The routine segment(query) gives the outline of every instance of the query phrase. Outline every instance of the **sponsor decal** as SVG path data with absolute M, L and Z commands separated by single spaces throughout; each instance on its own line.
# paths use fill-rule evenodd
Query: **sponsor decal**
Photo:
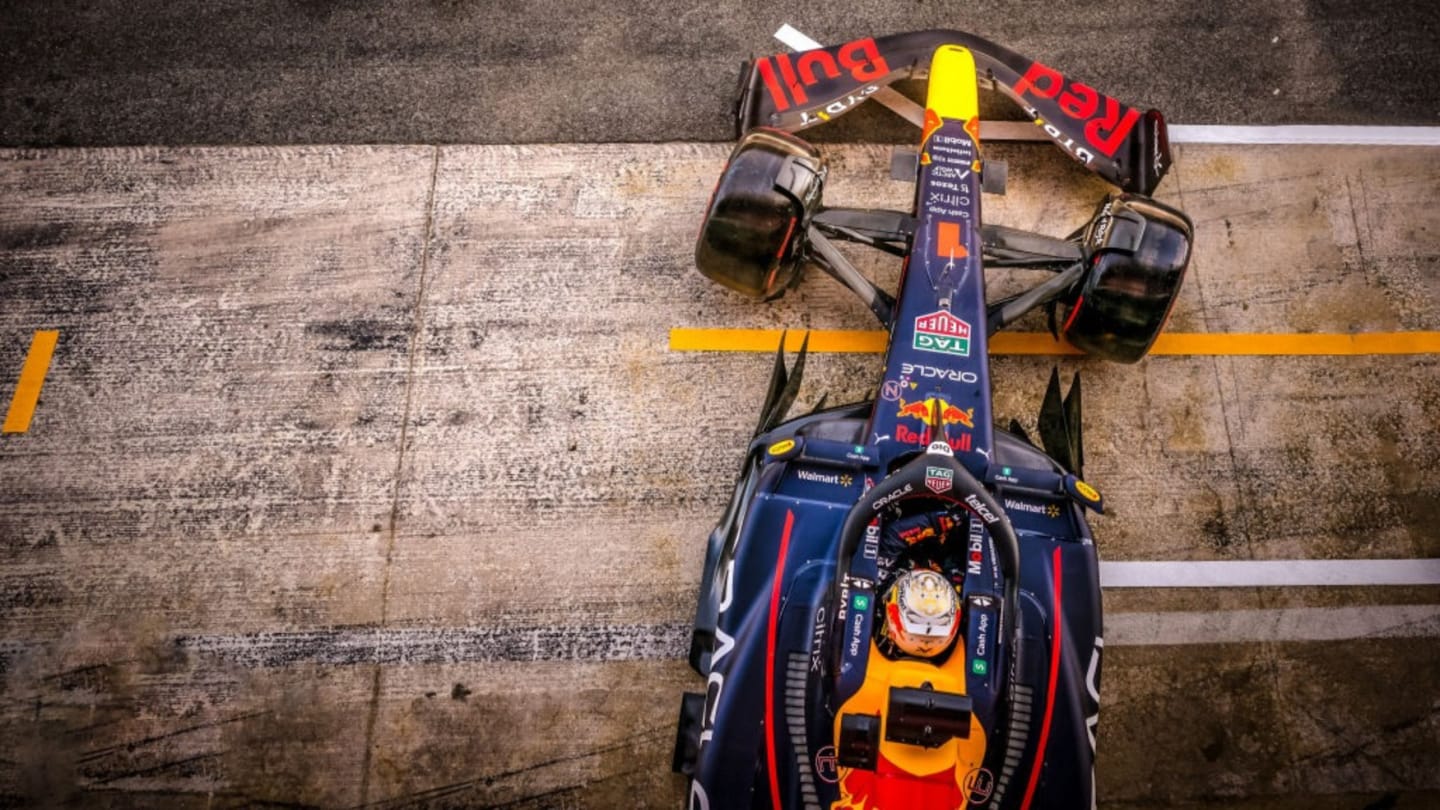
M 846 71 L 858 82 L 875 82 L 891 72 L 872 37 L 850 42 L 840 46 L 833 55 L 826 49 L 811 50 L 797 55 L 783 54 L 760 59 L 757 63 L 757 70 L 777 110 L 784 111 L 793 104 L 804 105 L 810 101 L 805 89 L 816 84 L 824 78 L 837 79 Z
M 725 675 L 716 665 L 734 650 L 736 643 L 734 638 L 721 629 L 720 623 L 733 600 L 733 577 L 734 561 L 732 558 L 721 571 L 721 599 L 718 608 L 715 632 L 716 643 L 711 658 L 711 670 L 707 679 L 704 705 L 701 718 L 701 731 L 698 744 L 700 751 L 712 739 L 716 715 L 725 685 Z M 702 804 L 708 802 L 701 788 L 700 797 Z
M 1115 100 L 1082 83 L 1068 79 L 1061 73 L 1039 62 L 1034 62 L 1016 84 L 1014 89 L 1017 95 L 1023 98 L 1027 96 L 1053 101 L 1065 115 L 1084 122 L 1083 135 L 1089 145 L 1106 156 L 1113 158 L 1120 144 L 1134 127 L 1140 117 L 1138 110 L 1125 107 Z
M 972 673 L 980 675 L 988 674 L 988 636 L 990 628 L 991 617 L 989 612 L 984 612 L 979 614 L 977 621 L 976 642 L 972 664 Z
M 932 420 L 937 411 L 943 424 L 948 425 L 958 424 L 968 428 L 974 428 L 974 408 L 961 409 L 935 397 L 929 397 L 922 401 L 907 402 L 901 397 L 896 417 L 918 419 L 929 425 Z
M 958 223 L 941 221 L 939 225 L 936 243 L 936 256 L 949 261 L 966 257 L 968 253 L 961 239 L 957 227 L 953 231 L 945 226 L 958 226 Z M 961 209 L 969 206 L 971 201 L 969 197 L 958 193 L 930 190 L 927 197 L 926 208 L 944 210 Z M 942 185 L 938 183 L 931 185 Z
M 900 399 L 902 390 L 900 382 L 893 380 L 887 380 L 882 384 L 881 391 L 881 399 L 888 401 L 895 401 Z
M 1112 211 L 1114 204 L 1113 198 L 1105 204 L 1096 219 L 1096 226 L 1090 241 L 1092 250 L 1098 250 L 1104 246 L 1106 238 L 1113 223 Z
M 880 531 L 878 522 L 873 521 L 867 525 L 862 550 L 865 559 L 876 560 L 878 556 Z
M 847 474 L 828 474 L 806 469 L 799 469 L 796 476 L 801 480 L 814 483 L 821 483 L 849 487 L 853 482 L 853 477 Z
M 914 325 L 913 347 L 918 350 L 963 357 L 970 357 L 971 327 L 969 323 L 947 311 L 940 310 L 916 317 Z
M 953 484 L 953 470 L 944 467 L 926 466 L 925 486 L 937 494 L 942 494 L 950 490 Z M 948 452 L 948 445 L 941 445 Z
M 1075 489 L 1081 496 L 1092 502 L 1098 502 L 1100 498 L 1099 492 L 1083 481 L 1077 479 L 1075 483 Z
M 1095 734 L 1098 723 L 1099 701 L 1099 687 L 1098 680 L 1100 669 L 1103 646 L 1103 638 L 1096 636 L 1088 665 L 1085 684 L 1087 692 L 1091 700 L 1092 711 L 1087 715 L 1086 724 L 1093 759 L 1096 749 L 1096 739 Z
M 855 601 L 857 609 L 851 622 L 851 631 L 848 652 L 851 657 L 857 657 L 860 653 L 862 639 L 864 635 L 863 629 L 864 613 L 860 612 L 861 598 L 858 594 Z M 868 607 L 868 598 L 864 602 Z
M 924 379 L 933 379 L 970 384 L 978 383 L 978 375 L 970 371 L 901 362 L 902 377 L 918 377 Z
M 984 538 L 982 524 L 971 520 L 969 530 L 966 566 L 967 574 L 978 575 L 982 573 Z
M 995 785 L 995 781 L 990 771 L 982 767 L 971 771 L 963 778 L 962 787 L 970 804 L 982 804 L 990 797 Z
M 953 457 L 953 451 L 947 443 L 939 441 L 929 442 L 927 449 L 927 453 L 931 453 L 941 455 Z
M 1073 138 L 1069 137 L 1053 124 L 1048 121 L 1033 107 L 1025 106 L 1025 112 L 1029 115 L 1036 125 L 1041 127 L 1057 144 L 1079 161 L 1087 166 L 1094 160 L 1094 153 L 1076 144 Z
M 838 759 L 835 747 L 828 744 L 817 751 L 815 757 L 815 772 L 822 781 L 832 784 L 839 782 Z
M 811 662 L 810 671 L 815 672 L 821 672 L 826 628 L 826 610 L 823 603 L 816 610 L 814 622 L 812 626 L 811 650 L 810 655 Z
M 871 506 L 872 510 L 878 511 L 909 494 L 913 491 L 913 484 L 907 483 L 903 488 L 890 493 L 872 502 Z
M 1153 155 L 1152 164 L 1152 169 L 1155 176 L 1159 177 L 1162 172 L 1163 166 L 1163 161 L 1161 137 L 1161 122 L 1156 118 L 1152 128 Z
M 1042 504 L 1031 501 L 1024 501 L 1007 498 L 1004 502 L 1004 508 L 1009 511 L 1023 512 L 1042 516 L 1053 519 L 1058 518 L 1061 513 L 1060 507 L 1053 503 Z
M 857 593 L 854 597 L 852 603 L 854 608 L 861 611 L 869 609 L 870 601 L 869 595 L 864 593 Z
M 859 90 L 827 105 L 823 109 L 818 111 L 806 110 L 801 112 L 801 124 L 806 126 L 827 121 L 851 109 L 879 90 L 879 85 L 867 85 Z
M 896 440 L 904 443 L 920 445 L 929 445 L 931 430 L 927 427 L 921 431 L 915 431 L 902 424 L 897 424 L 896 429 Z M 947 442 L 952 450 L 956 452 L 967 452 L 972 449 L 973 439 L 970 433 L 963 432 L 958 436 L 949 436 Z
M 999 518 L 993 513 L 988 508 L 975 494 L 969 494 L 965 499 L 965 503 L 987 524 L 994 524 L 999 522 Z
M 785 454 L 795 447 L 795 441 L 789 439 L 785 439 L 773 444 L 768 448 L 767 453 L 772 456 L 779 456 Z

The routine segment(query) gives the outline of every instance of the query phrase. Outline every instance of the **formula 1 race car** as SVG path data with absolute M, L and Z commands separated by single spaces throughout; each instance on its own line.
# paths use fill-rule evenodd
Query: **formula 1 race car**
M 1104 510 L 1101 494 L 1082 480 L 1079 377 L 1065 396 L 1054 372 L 1038 418 L 1038 448 L 1014 421 L 1008 430 L 992 426 L 987 344 L 990 335 L 1035 308 L 1050 307 L 1052 330 L 1091 355 L 1131 363 L 1145 355 L 1168 318 L 1188 264 L 1193 226 L 1184 214 L 1148 197 L 1172 163 L 1164 121 L 986 40 L 959 31 L 926 31 L 773 56 L 747 64 L 738 107 L 739 139 L 711 199 L 697 243 L 696 264 L 709 279 L 759 300 L 776 299 L 797 282 L 803 267 L 814 264 L 859 294 L 890 334 L 875 399 L 783 421 L 797 394 L 806 349 L 787 371 L 782 343 L 766 400 L 729 506 L 709 538 L 689 658 L 706 688 L 683 696 L 673 766 L 689 778 L 689 808 L 1071 808 L 1092 806 L 1102 646 L 1097 555 L 1085 514 Z M 1001 89 L 1065 153 L 1118 187 L 1085 226 L 1063 239 L 982 223 L 980 197 L 1001 171 L 980 153 L 978 90 Z M 912 211 L 827 208 L 822 202 L 827 160 L 794 132 L 832 120 L 905 78 L 928 79 L 919 153 L 907 164 L 916 184 Z M 839 239 L 886 251 L 905 260 L 895 297 L 870 282 L 834 246 Z M 1045 281 L 1020 294 L 987 302 L 985 272 L 1010 267 L 1051 270 Z

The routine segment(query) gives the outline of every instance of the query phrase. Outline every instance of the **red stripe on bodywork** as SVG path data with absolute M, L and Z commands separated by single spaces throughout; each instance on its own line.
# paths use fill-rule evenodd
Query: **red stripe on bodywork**
M 766 655 L 766 693 L 764 722 L 766 731 L 766 750 L 772 808 L 781 808 L 775 747 L 777 728 L 774 722 L 774 681 L 776 638 L 781 590 L 787 552 L 794 521 L 794 511 L 787 511 L 777 558 L 770 602 Z
M 758 72 L 776 106 L 776 111 L 783 111 L 791 106 L 776 76 L 768 58 L 762 58 L 757 63 Z
M 1080 310 L 1083 305 L 1083 294 L 1077 300 L 1065 323 L 1061 329 L 1062 333 L 1068 331 L 1076 319 Z
M 1063 624 L 1061 550 L 1058 546 L 1053 552 L 1052 565 L 1054 584 L 1053 603 L 1054 607 L 1053 614 L 1055 618 L 1045 712 L 1038 741 L 1034 765 L 1021 806 L 1021 810 L 1028 810 L 1038 783 L 1038 779 L 1044 762 L 1045 751 L 1052 720 L 1060 656 Z

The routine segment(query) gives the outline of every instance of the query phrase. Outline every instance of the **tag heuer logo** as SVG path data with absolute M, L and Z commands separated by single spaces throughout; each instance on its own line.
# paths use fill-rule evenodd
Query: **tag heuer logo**
M 965 321 L 948 312 L 942 310 L 916 317 L 913 347 L 919 350 L 965 357 L 970 355 L 971 326 Z
M 941 467 L 926 466 L 925 486 L 937 494 L 942 494 L 952 489 L 953 477 L 953 470 Z

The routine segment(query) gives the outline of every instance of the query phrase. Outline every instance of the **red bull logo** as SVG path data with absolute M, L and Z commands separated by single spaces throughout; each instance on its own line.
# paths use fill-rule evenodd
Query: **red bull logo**
M 888 75 L 891 71 L 872 37 L 841 45 L 833 56 L 829 49 L 810 50 L 797 55 L 783 54 L 758 60 L 757 70 L 778 112 L 791 107 L 791 96 L 796 105 L 805 105 L 810 102 L 805 88 L 820 82 L 822 75 L 829 79 L 839 78 L 844 68 L 856 82 L 874 82 Z
M 900 423 L 896 428 L 896 439 L 901 442 L 919 445 L 929 445 L 931 431 L 928 427 L 918 432 L 907 427 Z M 968 452 L 972 450 L 973 442 L 971 433 L 962 433 L 958 436 L 949 436 L 947 442 L 954 452 Z
M 1062 73 L 1035 61 L 1014 87 L 1017 94 L 1055 101 L 1061 111 L 1072 118 L 1086 122 L 1083 131 L 1086 142 L 1108 157 L 1113 157 L 1119 146 L 1134 127 L 1140 116 L 1137 110 L 1130 108 L 1082 83 L 1068 80 Z M 1060 135 L 1058 131 L 1049 134 L 1058 139 Z
M 896 415 L 901 418 L 914 418 L 929 424 L 933 422 L 937 411 L 942 424 L 947 425 L 957 424 L 973 429 L 974 425 L 973 419 L 974 408 L 961 409 L 933 396 L 922 401 L 907 403 L 902 397 L 899 401 L 899 409 Z

